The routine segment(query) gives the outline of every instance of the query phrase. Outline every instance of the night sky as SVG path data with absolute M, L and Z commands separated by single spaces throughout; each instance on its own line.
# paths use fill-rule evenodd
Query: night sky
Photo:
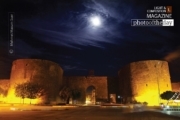
M 180 45 L 178 11 L 177 0 L 159 0 L 155 2 L 149 2 L 146 0 L 58 0 L 0 0 L 0 18 L 1 16 L 0 25 L 0 79 L 9 78 L 12 62 L 14 60 L 22 58 L 34 58 L 50 60 L 59 64 L 64 69 L 64 75 L 87 75 L 88 71 L 92 69 L 95 73 L 97 75 L 117 76 L 117 71 L 130 62 L 142 60 L 165 60 L 169 62 L 171 78 L 172 81 L 180 81 Z M 154 6 L 172 6 L 172 16 L 175 22 L 173 27 L 131 27 L 131 19 L 146 19 L 147 9 L 153 9 Z M 9 54 L 8 49 L 9 22 L 8 13 L 10 12 L 14 12 L 14 54 Z M 91 19 L 96 15 L 100 20 L 100 25 L 98 26 L 93 25 Z

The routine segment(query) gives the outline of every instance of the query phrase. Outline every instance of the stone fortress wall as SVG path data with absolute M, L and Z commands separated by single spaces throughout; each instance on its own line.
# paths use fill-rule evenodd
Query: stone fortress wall
M 168 64 L 166 61 L 153 60 L 149 60 L 147 61 L 143 61 L 133 62 L 129 64 L 120 70 L 118 74 L 119 74 L 119 80 L 120 78 L 119 86 L 122 96 L 124 96 L 124 101 L 128 102 L 136 100 L 136 101 L 141 102 L 148 102 L 149 105 L 159 105 L 160 102 L 161 104 L 161 100 L 159 96 L 162 93 L 168 90 L 171 91 L 172 89 L 171 84 L 169 71 Z
M 94 87 L 96 92 L 95 91 L 95 95 L 96 99 L 101 99 L 108 100 L 108 92 L 107 77 L 105 76 L 65 76 L 63 80 L 64 80 L 65 84 L 66 85 L 72 89 L 77 89 L 81 91 L 81 98 L 79 100 L 80 103 L 86 103 L 86 96 L 87 88 L 92 86 Z
M 20 84 L 24 82 L 31 81 L 37 82 L 41 83 L 46 86 L 46 90 L 47 89 L 49 93 L 42 102 L 44 102 L 55 101 L 58 93 L 59 87 L 61 84 L 62 86 L 62 79 L 63 71 L 61 67 L 57 64 L 53 62 L 47 60 L 33 59 L 17 59 L 19 60 L 15 60 L 12 65 L 12 68 L 10 76 L 10 87 L 8 93 L 8 101 L 9 103 L 14 102 L 15 98 L 15 89 L 14 89 L 17 84 Z
M 0 88 L 2 88 L 4 90 L 8 90 L 9 88 L 10 83 L 9 85 L 9 79 L 1 79 L 0 82 Z
M 6 100 L 7 102 L 7 98 L 6 98 L 9 88 L 10 84 L 9 83 L 9 79 L 1 79 L 0 82 L 0 103 L 5 103 Z
M 176 92 L 180 92 L 180 82 L 175 82 L 177 83 L 172 83 L 172 90 Z
M 109 99 L 111 94 L 116 94 L 116 98 L 120 96 L 121 101 L 127 102 L 131 102 L 135 100 L 139 102 L 148 102 L 148 105 L 158 105 L 162 101 L 159 97 L 160 94 L 168 90 L 177 91 L 180 87 L 180 83 L 172 83 L 172 88 L 171 85 L 168 64 L 166 61 L 154 60 L 150 60 L 134 62 L 131 63 L 122 68 L 118 73 L 118 77 L 96 76 L 63 76 L 63 71 L 61 67 L 57 64 L 53 62 L 47 60 L 33 59 L 18 59 L 13 62 L 11 71 L 10 80 L 0 80 L 0 86 L 6 89 L 9 88 L 8 91 L 7 102 L 10 103 L 14 102 L 15 98 L 15 89 L 16 84 L 19 84 L 24 82 L 29 81 L 39 82 L 45 85 L 50 94 L 45 97 L 42 102 L 47 102 L 57 101 L 58 92 L 60 87 L 65 85 L 73 89 L 77 89 L 81 90 L 81 98 L 78 100 L 82 103 L 85 103 L 86 99 L 86 92 L 88 87 L 93 86 L 96 92 L 96 99 Z M 16 102 L 20 103 L 19 98 Z

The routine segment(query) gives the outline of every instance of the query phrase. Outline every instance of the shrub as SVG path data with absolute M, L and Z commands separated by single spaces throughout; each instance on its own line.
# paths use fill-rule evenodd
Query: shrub
M 142 104 L 147 106 L 149 104 L 146 102 L 142 102 L 144 103 Z

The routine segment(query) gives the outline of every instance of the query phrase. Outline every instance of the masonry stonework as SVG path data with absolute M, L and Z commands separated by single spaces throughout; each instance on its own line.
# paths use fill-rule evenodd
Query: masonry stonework
M 72 89 L 77 89 L 81 90 L 81 98 L 79 100 L 80 103 L 85 103 L 86 101 L 86 91 L 89 86 L 94 86 L 95 88 L 96 94 L 95 92 L 96 98 L 97 99 L 103 99 L 108 100 L 108 99 L 107 78 L 106 76 L 71 76 L 67 76 L 65 77 L 64 78 L 65 84 Z
M 172 90 L 176 92 L 180 92 L 180 82 L 174 82 L 176 83 L 172 83 Z
M 8 102 L 14 102 L 15 96 L 15 89 L 14 89 L 17 84 L 20 84 L 28 81 L 32 81 L 40 83 L 44 85 L 47 90 L 49 94 L 46 96 L 42 102 L 46 102 L 55 101 L 58 94 L 59 87 L 62 83 L 62 79 L 63 71 L 59 65 L 53 62 L 47 60 L 33 59 L 18 59 L 13 62 L 12 67 L 10 78 L 10 86 L 8 94 Z
M 0 82 L 0 88 L 4 89 L 2 90 L 7 90 L 8 91 L 10 83 L 9 85 L 9 79 L 1 79 Z
M 135 101 L 142 102 L 146 102 L 150 105 L 159 105 L 162 101 L 159 96 L 162 93 L 166 91 L 180 91 L 180 83 L 172 83 L 171 85 L 169 70 L 167 61 L 154 60 L 150 60 L 134 62 L 131 63 L 122 68 L 118 73 L 118 77 L 98 76 L 91 75 L 91 76 L 63 76 L 63 71 L 59 65 L 53 62 L 47 60 L 33 59 L 18 59 L 13 62 L 12 67 L 11 74 L 9 79 L 0 80 L 0 88 L 4 89 L 9 91 L 7 97 L 2 99 L 8 103 L 22 103 L 19 98 L 15 97 L 15 85 L 23 83 L 27 81 L 38 82 L 44 85 L 49 93 L 49 94 L 45 96 L 42 102 L 44 103 L 55 102 L 57 103 L 58 94 L 61 86 L 67 86 L 72 89 L 79 89 L 81 92 L 81 97 L 78 103 L 86 103 L 87 97 L 87 88 L 91 86 L 95 87 L 95 96 L 96 100 L 110 100 L 110 95 L 115 95 L 117 102 L 122 102 L 126 103 Z
M 152 60 L 146 60 L 148 61 L 144 61 L 134 62 L 129 64 L 119 71 L 120 86 L 120 90 L 123 97 L 124 95 L 124 101 L 129 102 L 135 101 L 142 102 L 148 102 L 149 105 L 159 105 L 161 101 L 160 97 L 158 96 L 162 93 L 168 90 L 172 91 L 170 78 L 168 64 L 166 61 Z

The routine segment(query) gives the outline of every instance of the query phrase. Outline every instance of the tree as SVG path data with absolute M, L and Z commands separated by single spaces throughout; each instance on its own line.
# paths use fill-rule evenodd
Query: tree
M 69 103 L 69 99 L 72 93 L 71 89 L 69 87 L 65 86 L 63 86 L 60 90 L 59 95 L 62 100 L 66 103 Z
M 24 84 L 17 84 L 15 88 L 15 94 L 17 97 L 21 97 L 23 100 L 23 105 L 24 103 L 24 98 L 28 97 L 27 96 L 27 85 L 29 84 L 25 83 L 22 83 Z
M 75 89 L 73 90 L 72 91 L 72 99 L 75 100 L 79 99 L 81 97 L 81 93 L 80 90 L 76 89 Z
M 62 86 L 59 93 L 60 98 L 67 104 L 69 103 L 69 99 L 71 96 L 73 100 L 76 100 L 81 97 L 81 93 L 80 90 L 76 89 L 70 89 L 70 88 L 66 86 Z
M 172 91 L 166 91 L 164 92 L 160 95 L 161 99 L 168 100 L 173 97 L 173 95 L 176 93 Z
M 27 92 L 27 98 L 31 99 L 30 100 L 38 98 L 42 96 L 46 93 L 45 90 L 42 85 L 41 85 L 37 83 L 32 82 L 28 82 L 27 89 L 26 88 Z M 31 105 L 31 100 L 30 103 Z
M 29 81 L 21 84 L 17 84 L 16 88 L 15 86 L 15 93 L 17 97 L 21 97 L 23 100 L 23 105 L 24 103 L 24 98 L 28 98 L 30 99 L 30 103 L 31 105 L 31 100 L 34 99 L 35 99 L 44 95 L 45 94 L 45 90 L 42 85 L 39 84 L 34 82 Z

